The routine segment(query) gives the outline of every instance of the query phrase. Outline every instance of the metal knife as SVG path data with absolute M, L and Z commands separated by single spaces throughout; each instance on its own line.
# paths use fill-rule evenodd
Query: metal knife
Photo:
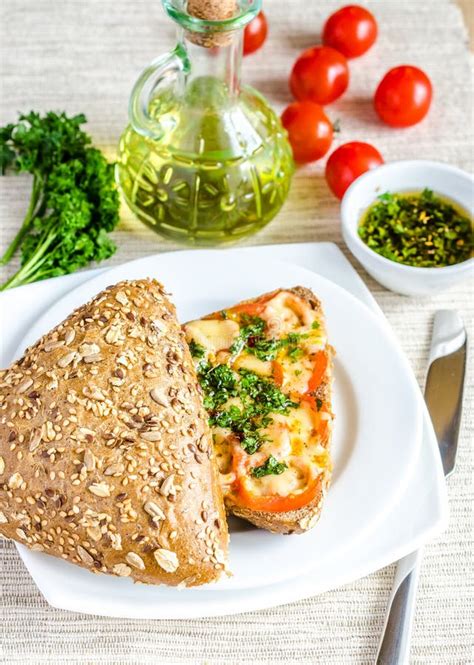
M 445 476 L 449 476 L 454 469 L 461 418 L 463 393 L 467 350 L 467 335 L 462 321 L 457 312 L 449 310 L 439 310 L 435 315 L 428 370 L 425 388 L 425 399 L 437 438 Z M 421 549 L 404 557 L 398 561 L 384 626 L 374 665 L 409 665 L 409 656 L 419 572 L 423 554 Z

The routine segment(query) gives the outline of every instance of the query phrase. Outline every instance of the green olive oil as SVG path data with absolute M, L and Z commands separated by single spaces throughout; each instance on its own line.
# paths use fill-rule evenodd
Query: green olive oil
M 169 94 L 161 94 L 152 101 L 149 111 L 151 117 L 156 119 L 161 131 L 157 137 L 150 138 L 138 133 L 129 125 L 121 136 L 118 178 L 126 201 L 137 217 L 162 236 L 193 245 L 208 245 L 233 242 L 265 226 L 278 212 L 287 196 L 294 167 L 290 147 L 278 117 L 259 94 L 247 88 L 241 92 L 238 105 L 231 102 L 221 81 L 212 77 L 201 77 L 194 80 L 182 99 Z

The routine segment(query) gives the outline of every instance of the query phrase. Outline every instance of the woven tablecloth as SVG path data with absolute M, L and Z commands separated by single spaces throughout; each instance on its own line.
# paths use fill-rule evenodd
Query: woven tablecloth
M 370 663 L 374 656 L 393 576 L 392 566 L 345 587 L 311 599 L 265 611 L 212 619 L 177 621 L 141 621 L 100 618 L 51 609 L 38 592 L 11 542 L 0 542 L 2 604 L 1 657 L 5 663 L 142 663 L 169 664 L 305 663 L 327 665 Z M 54 109 L 86 113 L 94 141 L 112 157 L 126 118 L 128 95 L 137 75 L 149 61 L 172 45 L 174 30 L 155 0 L 1 0 L 1 124 L 14 120 L 18 111 Z M 333 120 L 339 118 L 342 130 L 336 141 L 367 140 L 375 144 L 388 160 L 408 158 L 439 159 L 466 169 L 472 169 L 472 94 L 467 37 L 459 9 L 445 0 L 376 0 L 364 3 L 376 13 L 381 32 L 376 46 L 365 57 L 351 62 L 351 90 L 327 110 Z M 448 531 L 427 547 L 419 589 L 411 662 L 429 665 L 473 663 L 472 472 L 472 393 L 468 385 L 457 470 L 448 482 L 451 517 Z M 262 51 L 244 60 L 244 79 L 262 91 L 279 110 L 290 101 L 286 79 L 297 52 L 316 43 L 325 17 L 343 3 L 335 0 L 266 0 L 271 35 Z M 330 195 L 323 178 L 323 162 L 297 170 L 288 202 L 276 220 L 247 244 L 299 241 L 336 241 L 342 248 L 336 200 Z M 360 271 L 395 330 L 420 382 L 424 379 L 433 314 L 437 308 L 458 308 L 472 330 L 472 281 L 432 298 L 408 299 L 385 290 Z M 435 97 L 429 117 L 418 127 L 394 132 L 377 121 L 372 108 L 371 96 L 385 70 L 403 62 L 418 65 L 427 71 L 434 83 Z M 119 248 L 110 265 L 172 247 L 132 218 L 124 207 L 120 229 L 114 234 Z M 0 178 L 0 236 L 2 248 L 13 235 L 25 210 L 30 182 L 27 177 Z M 2 280 L 13 271 L 14 264 L 0 273 Z

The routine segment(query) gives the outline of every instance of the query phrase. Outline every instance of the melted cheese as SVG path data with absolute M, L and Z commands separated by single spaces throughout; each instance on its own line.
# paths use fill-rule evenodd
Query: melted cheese
M 269 475 L 259 479 L 254 479 L 252 485 L 252 490 L 254 494 L 258 496 L 273 495 L 287 496 L 291 493 L 301 490 L 305 487 L 307 480 L 307 476 L 299 467 L 289 462 L 288 467 L 283 474 L 277 475 Z
M 221 350 L 229 349 L 236 337 L 238 336 L 240 328 L 237 322 L 229 320 L 217 320 L 212 319 L 208 320 L 200 320 L 189 323 L 184 327 L 187 341 L 193 340 L 198 344 L 204 347 L 208 352 L 215 353 Z
M 252 354 L 246 353 L 241 353 L 235 360 L 232 367 L 236 370 L 241 369 L 246 369 L 252 371 L 261 376 L 267 377 L 272 375 L 272 361 L 265 361 L 261 360 Z
M 271 336 L 282 336 L 286 333 L 299 331 L 302 328 L 309 328 L 316 318 L 312 309 L 303 299 L 283 290 L 268 302 L 261 316 L 267 324 L 268 329 Z

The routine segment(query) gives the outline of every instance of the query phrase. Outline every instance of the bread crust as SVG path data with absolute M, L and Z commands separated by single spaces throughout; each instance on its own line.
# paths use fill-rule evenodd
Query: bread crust
M 319 477 L 319 483 L 316 494 L 313 500 L 305 506 L 296 510 L 285 512 L 276 512 L 256 511 L 234 504 L 230 496 L 225 498 L 226 507 L 228 512 L 233 515 L 242 518 L 260 528 L 279 534 L 291 534 L 302 533 L 312 528 L 319 519 L 323 503 L 331 481 L 331 470 L 326 470 Z M 318 314 L 318 318 L 323 319 L 323 312 L 321 303 L 314 293 L 308 288 L 301 286 L 297 286 L 289 289 L 283 289 L 300 297 L 310 304 L 311 308 Z M 331 404 L 331 388 L 332 362 L 334 351 L 328 344 L 327 350 L 329 363 L 328 379 L 322 382 L 317 391 L 317 397 L 326 403 Z M 261 296 L 237 304 L 251 303 L 262 298 L 269 298 L 282 290 L 282 288 Z M 330 448 L 330 435 L 325 447 Z
M 0 371 L 0 533 L 34 549 L 43 551 L 97 572 L 125 576 L 144 583 L 194 586 L 218 580 L 225 569 L 228 540 L 226 518 L 213 455 L 211 435 L 201 400 L 193 363 L 174 309 L 161 285 L 153 279 L 118 283 L 96 296 L 26 351 L 24 356 L 7 370 Z

